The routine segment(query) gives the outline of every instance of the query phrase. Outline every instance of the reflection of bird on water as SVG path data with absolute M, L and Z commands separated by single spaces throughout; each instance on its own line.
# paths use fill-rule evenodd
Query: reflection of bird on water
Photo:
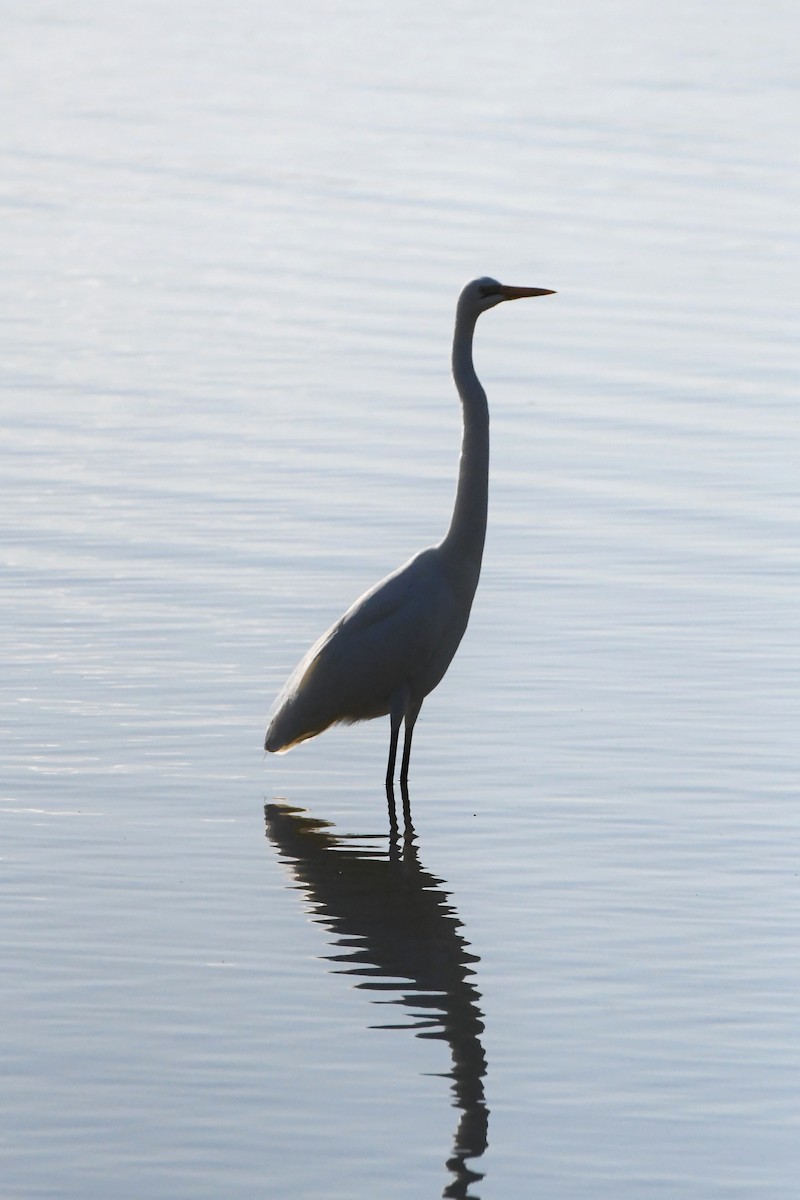
M 268 805 L 265 811 L 267 833 L 313 906 L 313 916 L 333 934 L 342 952 L 328 956 L 345 973 L 359 977 L 359 987 L 381 993 L 381 1003 L 389 1000 L 410 1011 L 411 1020 L 401 1025 L 381 1025 L 377 1028 L 413 1028 L 419 1037 L 446 1040 L 452 1057 L 452 1090 L 454 1103 L 461 1113 L 448 1166 L 453 1176 L 443 1196 L 466 1199 L 470 1183 L 483 1177 L 467 1168 L 466 1159 L 479 1157 L 486 1149 L 488 1112 L 482 1086 L 487 1064 L 480 1038 L 483 1029 L 480 996 L 471 980 L 475 958 L 460 931 L 461 926 L 441 882 L 422 867 L 412 837 L 388 852 L 333 833 L 330 825 L 285 805 Z
M 309 650 L 279 695 L 265 739 L 265 750 L 280 753 L 338 723 L 350 723 L 390 715 L 390 747 L 385 779 L 391 817 L 394 813 L 393 781 L 400 726 L 406 723 L 400 778 L 405 812 L 408 817 L 407 781 L 413 730 L 424 699 L 442 680 L 465 632 L 480 573 L 487 518 L 489 455 L 489 414 L 486 396 L 473 366 L 472 345 L 476 321 L 482 313 L 507 300 L 552 294 L 548 289 L 505 286 L 487 277 L 466 284 L 458 301 L 452 355 L 453 375 L 463 409 L 463 441 L 454 511 L 448 532 L 440 543 L 426 549 L 363 595 Z

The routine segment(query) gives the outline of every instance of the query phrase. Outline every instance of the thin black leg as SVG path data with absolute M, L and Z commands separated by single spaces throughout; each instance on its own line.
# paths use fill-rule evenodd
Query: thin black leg
M 397 821 L 394 790 L 394 777 L 400 726 L 402 721 L 402 707 L 398 704 L 394 704 L 390 716 L 390 744 L 385 784 L 389 815 L 390 829 L 393 834 L 397 833 Z
M 400 783 L 404 820 L 407 829 L 413 833 L 413 827 L 411 818 L 410 801 L 408 782 L 408 775 L 414 726 L 417 714 L 410 715 L 407 711 L 405 722 L 405 734 L 400 776 Z

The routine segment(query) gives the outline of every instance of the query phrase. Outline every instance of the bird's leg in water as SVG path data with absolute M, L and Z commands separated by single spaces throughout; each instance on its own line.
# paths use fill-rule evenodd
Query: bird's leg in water
M 404 820 L 407 829 L 413 834 L 413 827 L 411 819 L 410 802 L 408 783 L 408 775 L 414 727 L 421 707 L 421 703 L 413 706 L 407 705 L 405 712 L 405 731 L 403 752 L 401 764 L 400 781 Z
M 404 822 L 404 836 L 413 836 L 415 831 L 412 822 L 408 784 L 407 779 L 402 779 L 400 784 Z
M 401 785 L 407 789 L 411 747 L 413 732 L 413 724 L 408 723 L 410 718 L 406 717 L 406 722 L 404 744 L 401 766 L 400 779 Z
M 398 837 L 399 829 L 397 818 L 393 785 L 391 782 L 387 782 L 386 789 L 387 800 L 390 831 L 390 841 L 396 842 Z
M 403 719 L 404 698 L 401 692 L 392 697 L 390 708 L 390 745 L 385 784 L 389 813 L 390 827 L 393 834 L 397 833 L 397 822 L 394 791 L 394 776 L 400 727 Z

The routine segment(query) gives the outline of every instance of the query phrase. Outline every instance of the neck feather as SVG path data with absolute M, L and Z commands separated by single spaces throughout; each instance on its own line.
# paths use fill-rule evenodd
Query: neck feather
M 465 318 L 459 312 L 456 322 L 452 355 L 453 376 L 462 403 L 463 417 L 463 435 L 456 496 L 451 524 L 443 545 L 462 559 L 466 558 L 474 568 L 480 568 L 486 530 L 488 501 L 489 441 L 489 416 L 487 398 L 473 367 L 472 350 L 475 318 Z

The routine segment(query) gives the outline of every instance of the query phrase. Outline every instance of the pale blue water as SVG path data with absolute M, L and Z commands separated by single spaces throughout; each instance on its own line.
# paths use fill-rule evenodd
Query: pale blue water
M 1 1000 L 0 1174 L 3 1198 L 476 1197 L 795 1198 L 800 1166 L 800 901 L 797 324 L 798 18 L 790 5 L 572 5 L 429 6 L 139 5 L 118 12 L 89 0 L 65 6 L 9 4 L 2 13 L 3 392 L 0 455 Z M 277 760 L 260 751 L 270 703 L 300 653 L 360 591 L 445 530 L 452 498 L 460 422 L 447 366 L 454 300 L 465 279 L 484 272 L 560 294 L 490 312 L 479 324 L 475 357 L 493 409 L 492 496 L 485 568 L 469 632 L 447 678 L 422 709 L 411 772 L 415 839 L 390 847 L 382 788 L 387 722 L 331 733 Z

